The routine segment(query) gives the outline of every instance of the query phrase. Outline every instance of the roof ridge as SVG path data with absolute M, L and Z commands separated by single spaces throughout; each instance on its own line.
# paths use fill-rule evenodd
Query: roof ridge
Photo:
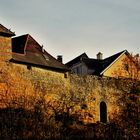
M 75 58 L 64 64 L 66 65 L 77 59 L 83 55 L 85 55 L 89 58 L 87 54 L 85 52 L 83 53 L 80 55 L 79 55 Z
M 56 61 L 65 67 L 68 67 L 66 65 L 61 62 L 60 62 L 53 56 L 44 49 L 44 52 L 48 54 L 46 55 L 48 55 L 54 59 Z
M 112 58 L 116 56 L 116 58 L 113 58 L 115 59 L 110 62 L 109 63 L 101 72 L 100 74 L 104 73 L 104 70 L 105 72 L 108 68 L 109 67 L 116 61 L 125 53 L 129 53 L 128 52 L 127 50 L 124 50 L 120 52 L 109 57 L 103 60 L 104 63 L 105 61 Z M 117 57 L 117 55 L 118 55 L 118 56 Z
M 126 50 L 122 50 L 124 51 L 121 51 L 108 57 L 107 57 L 104 59 L 103 60 L 110 58 L 116 55 L 120 54 L 120 55 L 125 52 L 129 52 Z
M 13 60 L 23 63 L 27 63 L 34 64 L 39 66 L 43 66 L 45 69 L 45 67 L 48 68 L 55 68 L 60 70 L 64 70 L 67 71 L 68 69 L 65 65 L 61 63 L 44 49 L 44 51 L 41 50 L 43 49 L 37 49 L 42 47 L 41 46 L 30 34 L 24 34 L 26 35 L 22 35 L 18 37 L 13 38 L 14 41 L 14 38 L 16 43 L 16 41 L 25 48 L 24 49 L 25 52 L 26 50 L 26 54 L 25 56 L 18 55 L 17 53 L 15 54 L 13 54 Z M 47 62 L 44 56 L 45 53 L 49 58 L 49 62 L 48 60 Z M 30 46 L 29 51 L 28 49 L 28 46 Z M 18 43 L 17 45 L 16 47 L 18 47 Z M 19 39 L 19 43 L 18 41 Z M 26 49 L 27 50 L 28 50 L 27 52 Z
M 73 59 L 75 59 L 83 55 L 86 55 L 88 57 L 86 53 L 85 52 L 83 53 L 80 55 L 79 55 L 75 58 Z M 71 61 L 72 61 L 72 60 L 71 59 Z

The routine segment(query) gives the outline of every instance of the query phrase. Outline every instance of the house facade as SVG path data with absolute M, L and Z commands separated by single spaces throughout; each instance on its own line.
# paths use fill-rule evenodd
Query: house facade
M 102 77 L 102 76 L 106 77 L 123 78 L 134 78 L 137 76 L 135 75 L 137 72 L 137 68 L 133 61 L 132 59 L 131 61 L 131 56 L 127 50 L 125 50 L 118 53 L 104 59 L 103 60 L 103 55 L 100 51 L 97 55 L 97 58 L 95 59 L 90 58 L 84 53 L 72 60 L 65 64 L 67 65 L 70 70 L 71 68 L 72 73 L 74 73 L 81 76 L 90 75 L 94 75 Z

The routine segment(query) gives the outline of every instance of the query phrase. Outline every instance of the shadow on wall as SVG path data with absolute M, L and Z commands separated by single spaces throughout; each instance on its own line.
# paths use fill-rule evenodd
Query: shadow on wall
M 27 139 L 36 137 L 38 135 L 39 138 L 42 130 L 43 133 L 43 126 L 45 129 L 45 126 L 43 124 L 43 119 L 42 114 L 38 112 L 34 112 L 27 110 L 26 110 L 22 108 L 5 108 L 0 110 L 0 139 Z
M 72 125 L 71 124 L 67 125 L 61 125 L 63 121 L 66 117 L 69 121 L 71 119 L 65 114 L 61 116 L 54 117 L 54 120 L 51 121 L 51 118 L 48 123 L 47 121 L 49 120 L 44 117 L 42 112 L 39 110 L 32 111 L 26 110 L 22 108 L 6 108 L 0 110 L 0 139 L 4 139 L 8 140 L 8 139 L 12 140 L 19 139 L 41 139 L 50 140 L 55 139 L 60 140 L 64 139 L 71 140 L 89 140 L 93 139 L 102 140 L 107 140 L 112 139 L 119 140 L 124 138 L 124 130 L 118 127 L 115 123 L 109 124 L 102 123 L 98 122 L 94 124 L 87 124 L 89 125 L 80 124 L 76 123 Z M 106 104 L 103 102 L 100 103 L 101 110 L 105 111 L 102 115 L 104 116 L 106 112 Z M 104 119 L 101 121 L 106 121 L 106 119 L 101 118 Z M 56 119 L 57 117 L 57 121 L 53 121 Z

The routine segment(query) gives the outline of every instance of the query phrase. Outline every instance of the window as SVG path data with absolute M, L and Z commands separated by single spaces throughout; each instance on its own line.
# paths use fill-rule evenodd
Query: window
M 27 65 L 27 69 L 30 70 L 32 69 L 31 65 Z
M 44 58 L 48 61 L 49 61 L 49 57 L 45 54 L 43 54 Z
M 80 75 L 82 74 L 82 66 L 80 66 L 76 68 L 76 73 Z
M 74 67 L 72 70 L 73 72 L 79 75 L 82 75 L 83 70 L 82 72 L 82 66 L 76 66 L 78 67 Z
M 81 68 L 77 67 L 77 74 L 80 74 L 80 69 Z
M 64 73 L 64 78 L 68 78 L 68 73 Z

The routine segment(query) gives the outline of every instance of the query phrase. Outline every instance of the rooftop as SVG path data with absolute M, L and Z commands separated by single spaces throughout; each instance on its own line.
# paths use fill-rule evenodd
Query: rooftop
M 5 36 L 10 37 L 15 36 L 15 33 L 13 32 L 9 29 L 8 29 L 1 24 L 0 25 L 0 34 L 1 36 Z
M 33 65 L 39 67 L 50 69 L 64 71 L 68 71 L 68 68 L 63 64 L 57 60 L 45 50 L 44 49 L 43 47 L 39 45 L 39 43 L 28 34 L 13 38 L 12 39 L 12 50 L 13 54 L 11 62 L 12 61 L 17 63 L 21 63 Z

